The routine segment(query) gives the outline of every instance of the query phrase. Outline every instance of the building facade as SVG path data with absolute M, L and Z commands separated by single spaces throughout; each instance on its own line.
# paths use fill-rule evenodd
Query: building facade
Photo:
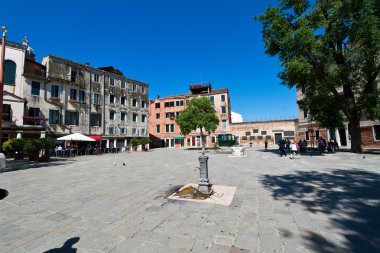
M 231 117 L 230 102 L 228 89 L 220 89 L 212 90 L 210 83 L 201 83 L 199 84 L 194 84 L 190 86 L 190 93 L 170 96 L 164 98 L 160 98 L 150 101 L 149 106 L 149 131 L 152 147 L 166 147 L 170 148 L 187 147 L 201 147 L 201 139 L 199 130 L 191 132 L 188 136 L 181 135 L 180 129 L 176 122 L 176 118 L 178 117 L 182 110 L 186 109 L 186 105 L 192 98 L 200 96 L 207 96 L 212 102 L 213 100 L 215 110 L 220 122 L 215 132 L 210 134 L 206 133 L 206 147 L 214 147 L 216 144 L 217 136 L 220 134 L 230 134 Z
M 263 147 L 267 139 L 269 147 L 277 147 L 278 141 L 284 138 L 291 140 L 297 138 L 298 120 L 296 119 L 292 119 L 290 120 L 283 120 L 263 121 L 249 122 L 235 123 L 231 124 L 231 131 L 233 135 L 237 138 L 239 144 L 243 146 Z
M 30 47 L 27 38 L 25 37 L 22 44 L 11 42 L 6 42 L 5 52 L 4 73 L 3 117 L 3 123 L 2 142 L 12 138 L 25 136 L 30 138 L 44 136 L 45 134 L 45 127 L 46 117 L 31 117 L 27 108 L 33 104 L 33 100 L 27 99 L 25 95 L 30 90 L 30 86 L 35 83 L 42 86 L 48 81 L 46 77 L 46 67 L 36 62 L 34 50 Z
M 136 137 L 148 137 L 148 106 L 148 84 L 143 83 L 126 77 L 118 70 L 111 67 L 99 68 L 92 67 L 87 64 L 81 64 L 55 56 L 49 55 L 43 58 L 42 63 L 47 69 L 47 77 L 49 81 L 45 86 L 39 105 L 40 110 L 39 114 L 48 118 L 46 124 L 47 134 L 56 137 L 77 132 L 88 135 L 101 142 L 101 147 L 126 147 L 130 139 Z
M 298 118 L 299 122 L 298 129 L 298 138 L 305 139 L 311 144 L 308 146 L 317 146 L 317 141 L 319 137 L 329 140 L 333 139 L 336 140 L 339 146 L 344 147 L 350 148 L 351 146 L 350 135 L 348 129 L 348 121 L 343 122 L 345 127 L 338 129 L 328 129 L 320 127 L 318 123 L 314 121 L 307 111 L 305 111 L 298 107 Z M 380 148 L 380 120 L 370 120 L 363 117 L 360 122 L 361 130 L 361 134 L 362 144 L 364 148 Z M 302 85 L 297 88 L 297 102 L 302 100 L 304 95 L 303 96 Z

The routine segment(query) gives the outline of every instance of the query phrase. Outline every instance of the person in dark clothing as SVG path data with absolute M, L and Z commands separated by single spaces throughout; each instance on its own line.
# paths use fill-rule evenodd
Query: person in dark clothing
M 285 148 L 286 143 L 285 139 L 283 139 L 279 141 L 279 146 L 280 154 L 281 158 L 284 154 L 285 158 L 287 154 L 286 155 Z
M 291 143 L 289 139 L 285 140 L 287 141 L 283 140 L 285 141 L 285 145 L 287 153 L 291 154 L 290 153 L 290 145 Z
M 266 138 L 265 140 L 265 144 L 264 142 L 265 146 L 265 150 L 267 150 L 268 144 L 268 142 Z

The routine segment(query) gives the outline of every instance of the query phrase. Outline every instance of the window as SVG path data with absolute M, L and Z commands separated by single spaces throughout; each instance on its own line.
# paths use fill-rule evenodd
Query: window
M 120 127 L 120 133 L 123 135 L 125 135 L 125 127 Z
M 221 106 L 221 111 L 222 113 L 226 113 L 226 107 L 225 106 Z
M 257 129 L 253 129 L 253 133 L 258 133 L 260 131 Z
M 109 135 L 114 135 L 115 133 L 115 127 L 109 127 Z
M 156 125 L 156 133 L 160 133 L 160 125 Z
M 6 121 L 10 121 L 12 118 L 12 114 L 11 105 L 9 104 L 3 104 L 3 112 L 2 119 Z
M 210 101 L 214 103 L 214 96 L 210 96 Z
M 110 103 L 113 103 L 111 104 L 115 103 L 115 95 L 110 95 Z
M 125 121 L 126 115 L 126 113 L 125 112 L 121 112 L 121 116 L 120 114 L 121 117 L 121 121 Z
M 91 115 L 90 122 L 91 126 L 99 126 L 100 128 L 101 124 L 101 114 L 97 114 L 93 113 Z
M 160 113 L 156 113 L 156 119 L 160 119 Z
M 16 75 L 16 63 L 10 60 L 5 60 L 4 63 L 4 84 L 7 85 L 15 85 Z
M 169 118 L 173 119 L 175 116 L 174 112 L 166 112 L 165 114 L 165 118 Z
M 146 101 L 141 101 L 141 106 L 142 108 L 146 108 Z
M 28 116 L 31 117 L 39 117 L 40 115 L 40 108 L 36 108 L 30 107 L 28 109 Z
M 59 111 L 57 110 L 51 110 L 50 108 L 49 113 L 49 124 L 59 124 Z
M 77 90 L 75 89 L 70 89 L 70 100 L 77 100 Z
M 51 97 L 59 97 L 59 86 L 55 85 L 51 85 Z
M 121 105 L 125 105 L 126 98 L 124 97 L 126 96 L 122 96 L 121 98 L 120 96 L 120 103 Z
M 309 131 L 305 131 L 305 138 L 306 140 L 310 140 L 310 138 Z
M 38 82 L 32 81 L 32 85 L 31 89 L 32 87 L 31 93 L 32 95 L 39 96 L 40 94 L 40 83 Z
M 99 82 L 99 78 L 100 80 L 99 75 L 100 74 L 94 74 L 94 80 L 95 82 Z
M 179 106 L 179 101 L 176 101 L 176 106 Z
M 125 80 L 121 80 L 121 89 L 125 89 L 125 84 L 126 86 Z
M 319 130 L 316 130 L 315 133 L 315 139 L 318 140 L 320 136 L 320 134 Z
M 174 101 L 170 102 L 165 102 L 164 106 L 165 108 L 170 107 L 174 107 Z
M 108 119 L 113 120 L 115 119 L 115 112 L 114 111 L 110 111 L 110 118 Z
M 242 136 L 242 140 L 247 140 L 247 136 Z
M 142 123 L 146 122 L 146 115 L 141 115 L 141 122 L 144 122 Z
M 144 95 L 146 92 L 146 88 L 142 86 L 141 89 L 141 91 Z
M 380 141 L 380 125 L 373 125 L 374 136 L 374 140 L 379 141 Z
M 249 132 L 248 130 L 245 134 L 246 136 L 250 136 L 251 134 L 250 130 Z
M 136 135 L 137 133 L 136 128 L 132 128 L 132 135 Z
M 226 129 L 227 125 L 227 124 L 226 120 L 222 120 L 222 129 Z
M 141 135 L 146 135 L 146 130 L 147 129 L 143 128 L 141 130 Z
M 263 136 L 257 136 L 257 140 L 263 140 Z
M 250 140 L 253 141 L 251 140 L 255 140 L 255 136 L 250 136 Z
M 100 94 L 96 93 L 94 93 L 93 96 L 93 104 L 100 105 Z
M 155 103 L 155 107 L 156 109 L 160 108 L 160 103 Z
M 77 71 L 75 70 L 71 70 L 71 80 L 72 82 L 76 82 Z
M 132 99 L 132 105 L 133 107 L 137 107 L 137 100 L 136 99 Z
M 267 133 L 267 131 L 261 131 L 261 135 L 266 135 Z
M 264 137 L 268 140 L 271 140 L 271 137 L 272 136 L 268 135 Z
M 183 106 L 184 105 L 184 101 L 182 99 L 180 102 L 180 106 Z
M 284 131 L 284 136 L 289 136 L 293 137 L 294 135 L 294 131 Z
M 211 142 L 214 143 L 215 143 L 216 139 L 215 136 L 212 136 L 211 138 Z
M 110 84 L 110 86 L 114 86 L 114 79 L 113 78 L 109 78 Z
M 224 102 L 225 100 L 225 95 L 221 95 L 221 101 Z
M 85 100 L 85 91 L 83 90 L 79 90 L 79 101 L 84 102 Z
M 167 133 L 172 132 L 174 132 L 174 124 L 167 124 L 165 125 L 166 131 Z
M 180 115 L 180 111 L 177 111 L 176 113 L 176 117 L 177 119 Z
M 137 91 L 137 85 L 135 84 L 132 85 L 132 90 L 135 91 Z
M 308 116 L 307 110 L 303 110 L 303 117 L 305 118 L 309 117 Z
M 65 125 L 77 125 L 78 127 L 79 123 L 79 113 L 77 112 L 70 111 L 66 111 L 65 114 Z
M 138 115 L 135 113 L 133 113 L 132 116 L 132 122 L 137 122 Z

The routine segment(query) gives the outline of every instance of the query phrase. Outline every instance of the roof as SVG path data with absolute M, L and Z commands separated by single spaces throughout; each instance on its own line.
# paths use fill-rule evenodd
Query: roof
M 118 76 L 121 79 L 126 79 L 129 81 L 136 82 L 140 84 L 144 84 L 144 85 L 148 86 L 149 84 L 143 82 L 127 77 L 123 75 L 116 74 L 112 72 L 112 73 L 108 71 L 85 64 L 80 63 L 67 59 L 57 56 L 49 54 L 50 55 L 43 56 L 46 57 L 55 58 L 60 60 L 65 61 L 74 65 L 79 65 L 83 67 L 84 68 L 88 68 L 94 71 L 95 72 L 100 72 L 105 74 Z
M 204 93 L 196 94 L 189 93 L 183 94 L 171 95 L 166 97 L 158 98 L 155 100 L 173 99 L 181 99 L 191 97 L 196 97 L 200 95 L 203 96 L 210 95 L 214 95 L 226 93 L 229 93 L 228 88 L 222 88 L 218 89 L 212 90 L 208 93 Z

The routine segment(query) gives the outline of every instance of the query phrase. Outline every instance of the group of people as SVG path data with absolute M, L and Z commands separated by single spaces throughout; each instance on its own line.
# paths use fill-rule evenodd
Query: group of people
M 286 141 L 283 137 L 278 143 L 280 152 L 280 156 L 287 156 L 287 154 L 290 154 L 290 158 L 300 158 L 299 152 L 301 153 L 306 152 L 308 144 L 308 142 L 304 139 L 300 139 L 299 141 L 286 139 Z M 319 151 L 321 155 L 327 149 L 328 152 L 335 152 L 339 147 L 336 141 L 336 140 L 331 139 L 327 144 L 325 139 L 319 136 L 318 141 L 318 151 Z

